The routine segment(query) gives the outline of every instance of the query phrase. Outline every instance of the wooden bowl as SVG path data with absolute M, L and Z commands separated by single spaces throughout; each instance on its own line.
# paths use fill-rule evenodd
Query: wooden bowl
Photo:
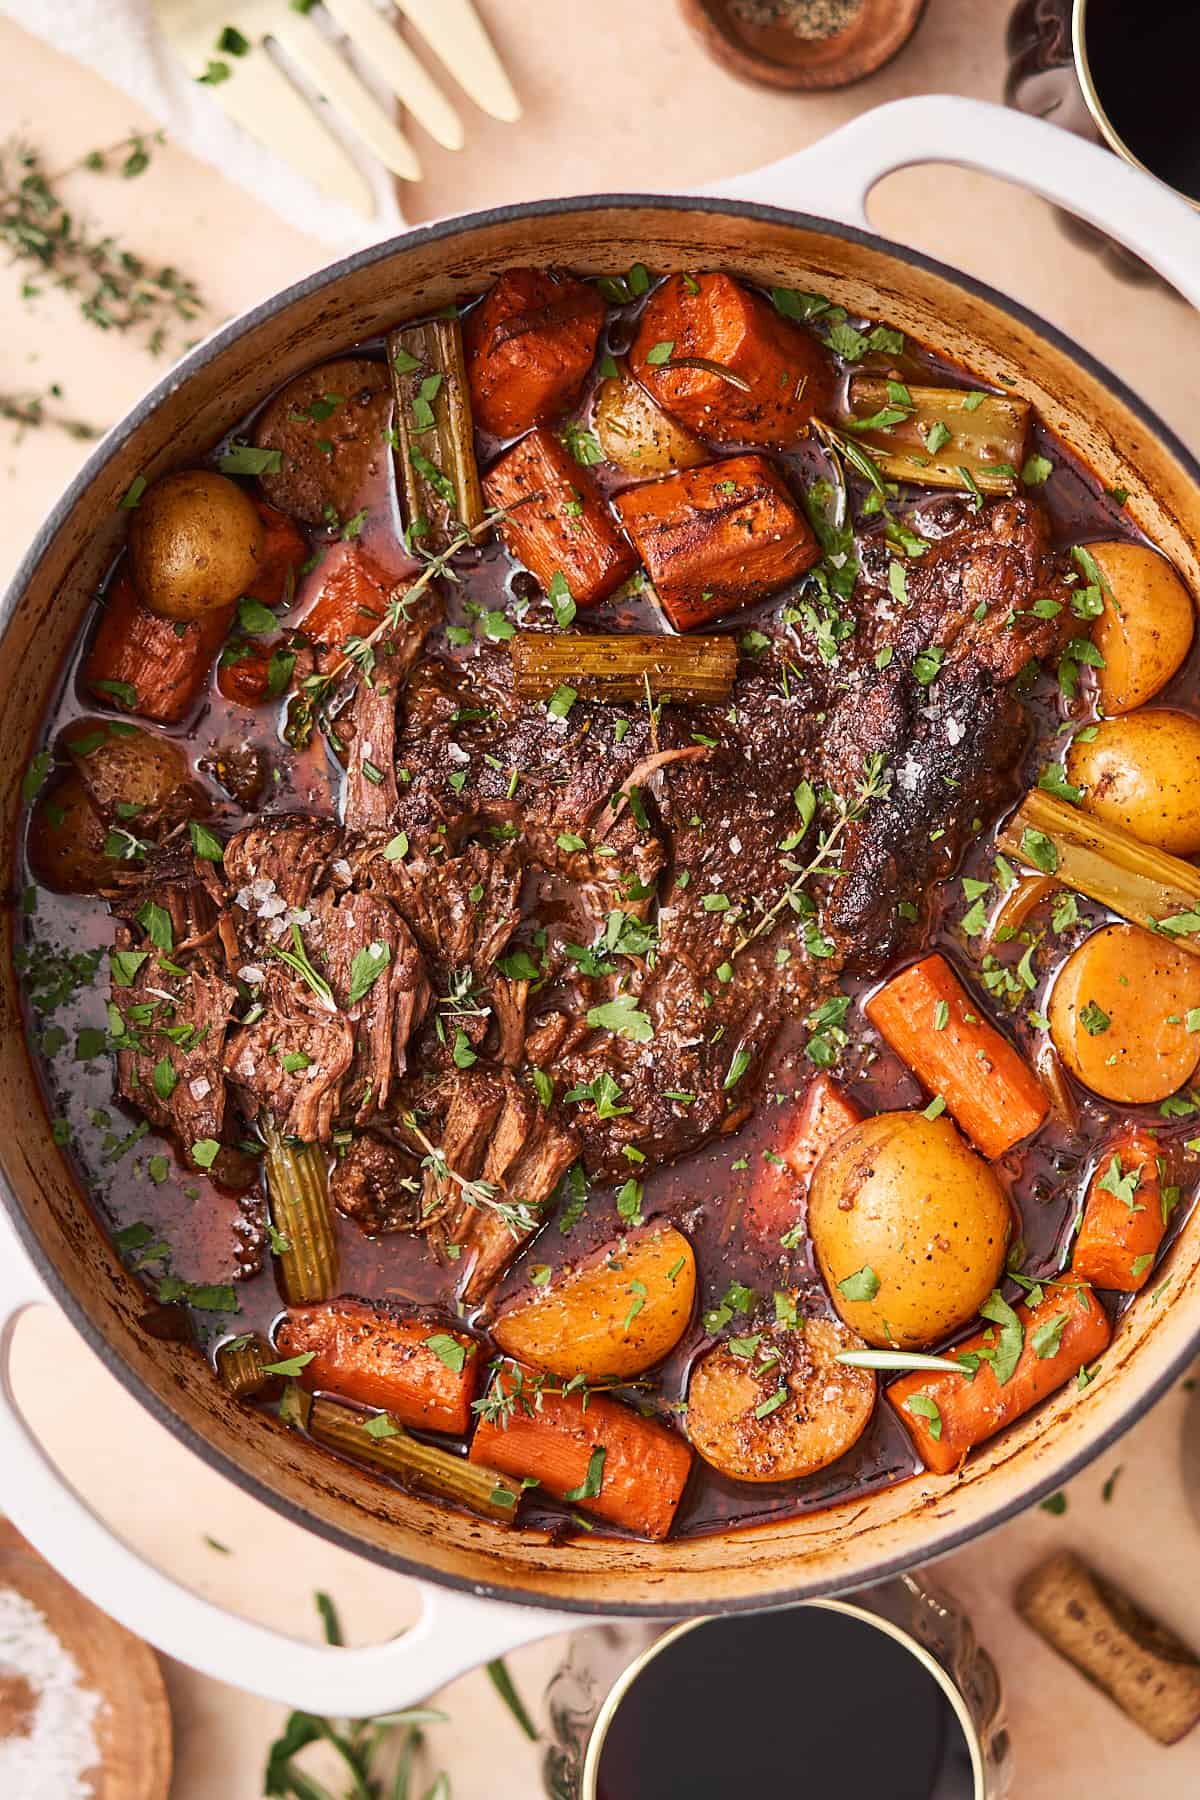
M 926 0 L 863 0 L 849 23 L 827 37 L 801 37 L 784 24 L 758 25 L 746 22 L 757 11 L 772 10 L 763 0 L 678 0 L 684 17 L 714 59 L 744 80 L 789 90 L 822 90 L 845 87 L 872 74 L 898 53 L 913 33 L 925 8 Z M 790 7 L 817 9 L 823 0 L 775 0 L 775 8 L 785 17 Z
M 43 1614 L 49 1626 L 79 1667 L 81 1687 L 101 1697 L 94 1728 L 101 1761 L 90 1773 L 92 1800 L 168 1800 L 172 1766 L 172 1728 L 167 1697 L 158 1663 L 151 1649 L 84 1599 L 28 1546 L 13 1526 L 0 1517 L 0 1589 L 16 1590 Z

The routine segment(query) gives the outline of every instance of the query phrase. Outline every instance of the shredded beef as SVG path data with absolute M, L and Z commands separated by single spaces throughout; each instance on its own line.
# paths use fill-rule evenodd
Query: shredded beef
M 503 1105 L 506 1093 L 501 1079 L 482 1068 L 472 1068 L 449 1082 L 444 1094 L 448 1098 L 437 1144 L 445 1170 L 472 1181 L 480 1175 L 489 1137 Z M 438 1224 L 464 1204 L 458 1184 L 434 1164 L 426 1169 L 422 1217 L 426 1226 Z
M 492 989 L 491 1001 L 497 1028 L 497 1044 L 494 1052 L 496 1061 L 507 1068 L 516 1068 L 523 1060 L 526 1027 L 525 1018 L 530 984 L 528 980 L 498 977 Z
M 174 1135 L 191 1166 L 199 1166 L 192 1147 L 205 1140 L 223 1141 L 226 1134 L 226 1094 L 222 1070 L 223 1046 L 238 993 L 219 970 L 215 905 L 189 853 L 169 850 L 157 857 L 142 884 L 122 895 L 114 937 L 111 996 L 124 1027 L 117 1039 L 117 1085 L 119 1094 L 142 1112 L 157 1129 Z M 216 1173 L 241 1186 L 237 1152 L 222 1150 Z
M 468 967 L 477 978 L 486 976 L 519 921 L 521 873 L 514 851 L 507 845 L 496 850 L 474 841 L 455 857 L 431 858 L 419 854 L 390 861 L 379 855 L 370 864 L 371 879 L 395 902 L 428 957 L 444 972 Z
M 851 686 L 831 710 L 824 745 L 825 778 L 840 795 L 851 796 L 871 756 L 885 757 L 888 790 L 847 833 L 837 861 L 845 872 L 832 893 L 824 922 L 852 966 L 868 970 L 880 967 L 894 954 L 904 928 L 900 904 L 917 909 L 931 884 L 954 867 L 974 818 L 993 816 L 1005 795 L 1027 739 L 1024 714 L 1008 685 L 1030 661 L 1051 654 L 1069 633 L 1071 617 L 1060 562 L 1049 552 L 1047 517 L 1028 500 L 994 502 L 975 517 L 960 500 L 934 501 L 923 524 L 939 533 L 926 554 L 906 566 L 907 607 L 897 615 L 883 602 L 890 554 L 866 556 L 860 591 L 876 629 L 866 634 Z M 1029 610 L 1037 597 L 1057 602 L 1061 610 L 1045 619 Z M 892 652 L 881 670 L 875 663 L 885 645 Z
M 271 969 L 261 990 L 264 1013 L 255 1023 L 235 1029 L 231 1036 L 224 1070 L 237 1091 L 239 1103 L 247 1119 L 254 1121 L 266 1109 L 280 1133 L 307 1143 L 328 1141 L 342 1104 L 343 1083 L 355 1056 L 355 1030 L 349 1019 L 322 1008 L 303 981 L 280 968 Z
M 280 916 L 286 908 L 303 909 L 332 862 L 343 854 L 344 836 L 336 821 L 307 815 L 284 814 L 271 816 L 235 834 L 224 848 L 224 877 L 242 911 L 264 918 Z
M 355 1138 L 345 1156 L 336 1163 L 330 1179 L 330 1196 L 336 1208 L 371 1235 L 414 1230 L 420 1223 L 421 1185 L 414 1177 L 414 1165 L 395 1145 L 368 1133 Z
M 367 1231 L 423 1230 L 441 1253 L 457 1248 L 464 1299 L 480 1301 L 520 1245 L 544 1223 L 559 1180 L 577 1155 L 595 1179 L 627 1179 L 634 1150 L 653 1168 L 742 1123 L 753 1105 L 762 1066 L 782 1021 L 811 1009 L 847 969 L 874 970 L 895 953 L 934 879 L 952 872 L 976 817 L 992 818 L 1013 785 L 1027 731 L 1015 679 L 1029 663 L 1052 656 L 1071 628 L 1068 591 L 1043 510 L 1025 498 L 971 505 L 948 495 L 912 516 L 928 545 L 895 575 L 884 535 L 858 541 L 862 572 L 847 608 L 854 628 L 834 648 L 814 641 L 801 612 L 747 646 L 729 703 L 717 707 L 572 704 L 563 718 L 515 696 L 507 650 L 478 645 L 460 662 L 422 653 L 440 603 L 430 594 L 381 644 L 342 715 L 348 752 L 344 824 L 301 814 L 264 818 L 229 841 L 222 869 L 175 849 L 159 856 L 154 873 L 185 973 L 159 980 L 152 954 L 115 998 L 132 1038 L 121 1058 L 121 1091 L 179 1139 L 233 1136 L 224 1079 L 248 1122 L 267 1114 L 286 1135 L 328 1144 L 335 1130 L 359 1129 L 334 1176 L 334 1202 Z M 153 1091 L 158 1007 L 195 1033 L 172 1094 Z M 120 899 L 119 948 L 143 949 L 142 883 Z
M 313 903 L 310 933 L 339 1010 L 353 1023 L 355 1056 L 344 1083 L 344 1098 L 359 1125 L 387 1109 L 393 1081 L 405 1075 L 408 1038 L 423 1018 L 431 993 L 422 957 L 403 919 L 389 902 L 371 893 L 348 893 L 336 898 L 323 894 Z M 354 996 L 365 980 L 364 961 L 368 970 L 380 961 L 383 965 L 364 993 Z
M 480 1193 L 488 1189 L 495 1203 L 474 1202 L 463 1191 L 442 1228 L 448 1243 L 461 1246 L 466 1272 L 462 1295 L 469 1304 L 482 1298 L 520 1247 L 542 1225 L 541 1211 L 578 1152 L 578 1137 L 544 1115 L 533 1096 L 510 1074 L 502 1076 L 502 1095 L 483 1158 Z
M 261 1016 L 231 1034 L 226 1067 L 250 1119 L 265 1105 L 280 1130 L 306 1141 L 328 1141 L 334 1121 L 345 1114 L 361 1125 L 387 1109 L 393 1085 L 406 1071 L 408 1041 L 424 1016 L 431 992 L 420 951 L 397 910 L 381 895 L 328 888 L 311 893 L 312 846 L 303 833 L 279 829 L 269 840 L 273 850 L 286 841 L 304 855 L 305 877 L 289 891 L 305 893 L 310 905 L 281 911 L 281 881 L 271 877 L 271 889 L 259 898 L 264 878 L 252 873 L 270 860 L 255 858 L 237 872 L 251 874 L 235 903 L 244 909 L 243 942 L 255 934 L 260 961 L 243 964 L 237 973 L 251 984 L 263 1009 Z M 289 917 L 307 961 L 330 991 L 328 998 L 283 960 L 283 954 L 297 955 L 296 940 L 287 927 Z M 345 882 L 350 867 L 344 858 L 334 858 L 329 873 Z
M 346 719 L 339 718 L 339 733 L 349 740 L 342 819 L 348 829 L 364 832 L 390 830 L 399 812 L 396 748 L 397 708 L 405 685 L 422 650 L 426 636 L 443 615 L 443 604 L 431 587 L 411 601 L 402 601 L 402 589 L 394 590 L 393 600 L 401 600 L 405 613 L 374 643 L 371 665 L 360 673 Z

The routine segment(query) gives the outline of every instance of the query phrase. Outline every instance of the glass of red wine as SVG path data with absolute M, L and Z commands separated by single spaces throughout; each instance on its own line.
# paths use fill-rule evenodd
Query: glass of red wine
M 907 1576 L 852 1598 L 658 1627 L 604 1626 L 577 1633 L 547 1695 L 553 1742 L 545 1761 L 545 1791 L 555 1800 L 659 1800 L 678 1794 L 692 1800 L 727 1800 L 732 1793 L 787 1793 L 802 1779 L 805 1791 L 861 1800 L 1001 1800 L 1010 1793 L 1011 1759 L 994 1665 L 979 1647 L 966 1617 L 949 1595 Z
M 1195 0 L 1020 0 L 1010 19 L 1007 40 L 1009 64 L 1005 93 L 1008 104 L 1106 146 L 1174 189 L 1192 204 L 1200 207 L 1200 128 L 1190 92 L 1200 40 L 1200 7 Z M 1146 265 L 1092 227 L 1060 213 L 1065 232 L 1104 250 L 1118 272 L 1139 281 L 1157 279 Z

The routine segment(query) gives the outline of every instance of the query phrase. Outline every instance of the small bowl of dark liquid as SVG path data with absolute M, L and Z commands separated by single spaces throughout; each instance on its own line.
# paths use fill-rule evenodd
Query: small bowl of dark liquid
M 950 1602 L 911 1586 L 891 1612 L 930 1624 L 930 1648 L 894 1619 L 856 1602 L 827 1601 L 762 1613 L 689 1621 L 669 1629 L 627 1660 L 615 1679 L 599 1643 L 590 1653 L 585 1641 L 604 1633 L 583 1633 L 566 1674 L 575 1697 L 612 1681 L 599 1705 L 574 1714 L 578 1735 L 566 1755 L 553 1751 L 547 1766 L 548 1792 L 565 1800 L 727 1800 L 731 1795 L 788 1793 L 801 1781 L 805 1792 L 855 1800 L 998 1800 L 1009 1791 L 1010 1768 L 993 1667 Z M 551 1713 L 561 1730 L 565 1709 L 551 1688 Z

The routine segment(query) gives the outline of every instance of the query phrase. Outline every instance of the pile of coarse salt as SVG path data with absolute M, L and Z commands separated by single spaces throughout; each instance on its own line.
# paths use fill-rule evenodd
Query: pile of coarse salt
M 96 1770 L 101 1759 L 94 1728 L 102 1702 L 98 1695 L 82 1685 L 79 1666 L 52 1630 L 43 1613 L 23 1595 L 10 1588 L 0 1587 L 0 1687 L 28 1693 L 31 1702 L 27 1709 L 12 1708 L 8 1736 L 0 1725 L 0 1795 L 5 1800 L 92 1800 L 94 1789 L 88 1773 Z

